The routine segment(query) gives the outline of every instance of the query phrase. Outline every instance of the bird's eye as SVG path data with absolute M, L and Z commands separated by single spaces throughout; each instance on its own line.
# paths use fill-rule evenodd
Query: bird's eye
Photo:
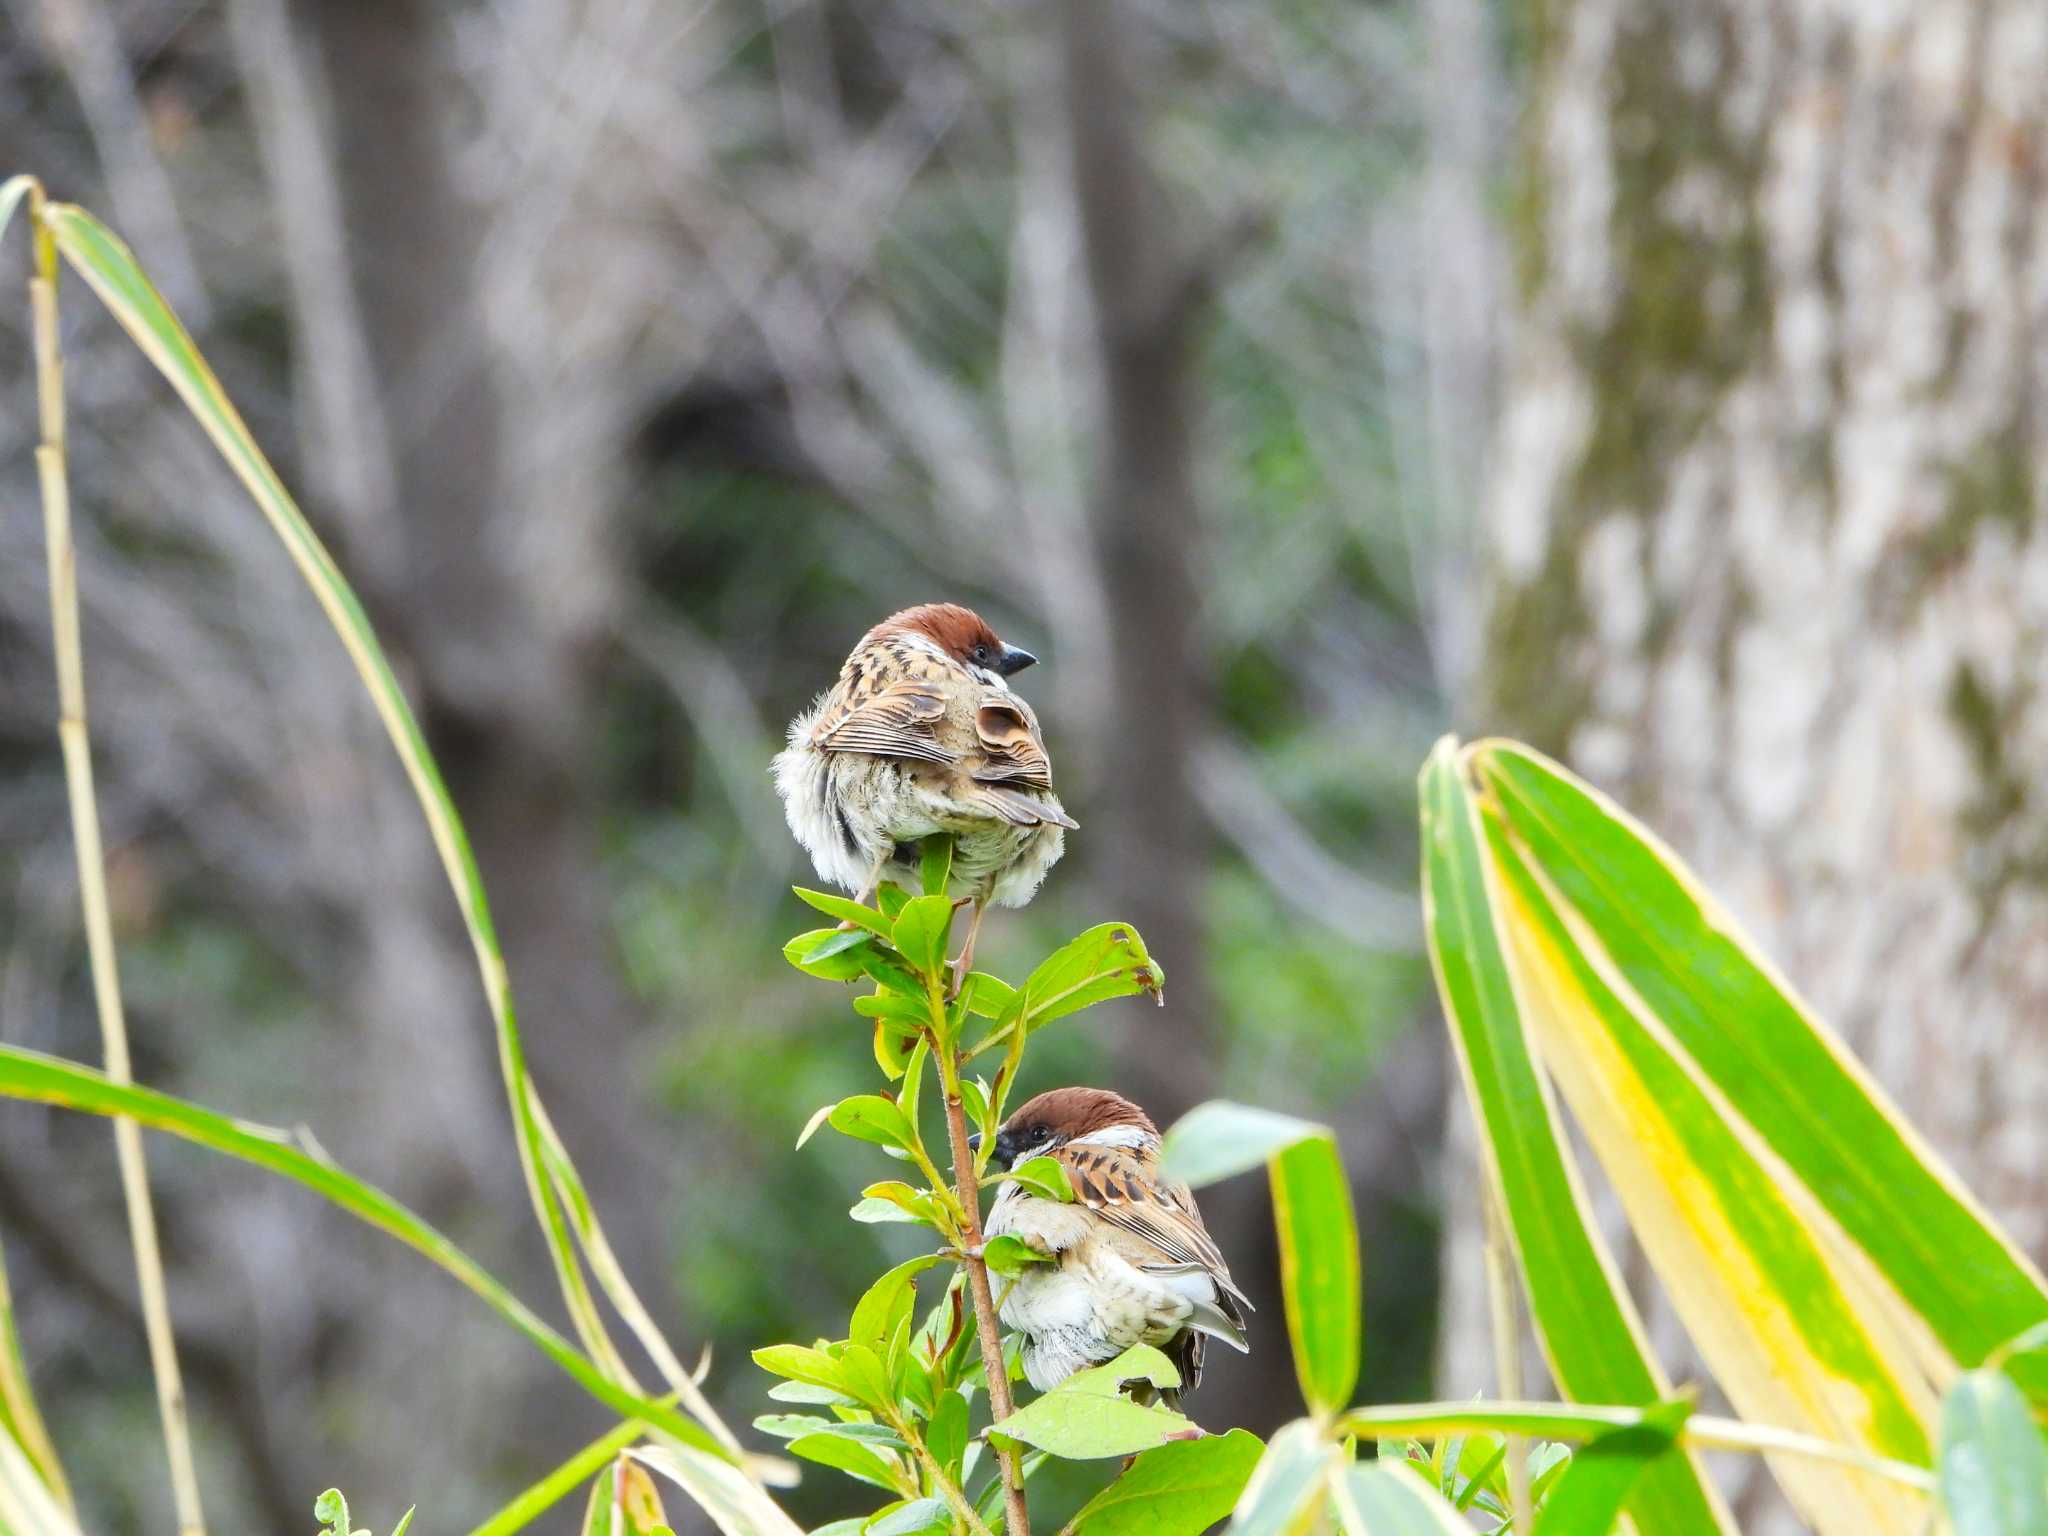
M 1050 1138 L 1050 1127 L 1043 1125 L 1034 1128 L 1032 1139 L 1035 1143 L 1042 1143 Z
M 986 663 L 989 656 L 989 647 L 984 643 L 976 643 L 971 653 L 974 660 L 978 663 Z

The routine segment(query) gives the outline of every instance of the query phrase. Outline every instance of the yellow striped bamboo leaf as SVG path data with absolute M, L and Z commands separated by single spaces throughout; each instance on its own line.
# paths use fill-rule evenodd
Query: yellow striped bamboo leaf
M 1524 857 L 1571 911 L 1672 1042 L 1816 1199 L 1959 1366 L 1976 1367 L 2005 1340 L 2048 1318 L 2048 1288 L 2039 1272 L 1910 1126 L 1842 1043 L 1810 1010 L 1681 860 L 1640 824 L 1554 763 L 1515 743 L 1485 742 L 1468 749 L 1469 766 Z M 2048 1356 L 2013 1360 L 2011 1370 L 2038 1409 L 2048 1408 Z
M 1699 1080 L 1639 998 L 1601 970 L 1493 814 L 1484 824 L 1497 918 L 1506 935 L 1518 996 L 1544 1061 L 1592 1145 L 1681 1319 L 1739 1413 L 1758 1422 L 1804 1430 L 1836 1443 L 1923 1466 L 1931 1464 L 1938 1396 L 1879 1286 L 1839 1251 L 1834 1229 L 1805 1190 L 1765 1163 L 1761 1144 Z M 1776 1457 L 1773 1470 L 1805 1518 L 1823 1536 L 1916 1536 L 1927 1522 L 1926 1502 L 1871 1474 L 1803 1459 Z
M 1447 737 L 1434 751 L 1422 775 L 1423 889 L 1429 949 L 1466 1093 L 1478 1125 L 1485 1172 L 1503 1210 L 1543 1351 L 1561 1391 L 1576 1401 L 1649 1405 L 1671 1394 L 1651 1355 L 1643 1328 L 1596 1228 L 1550 1092 L 1538 1068 L 1499 941 L 1480 848 L 1476 808 L 1458 770 L 1456 744 Z M 1671 1456 L 1654 1465 L 1633 1489 L 1627 1506 L 1640 1530 L 1666 1536 L 1734 1531 L 1732 1521 L 1693 1456 Z

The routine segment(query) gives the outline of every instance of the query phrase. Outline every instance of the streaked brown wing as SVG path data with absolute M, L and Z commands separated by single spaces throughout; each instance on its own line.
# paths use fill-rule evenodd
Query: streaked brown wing
M 1049 789 L 1052 783 L 1049 759 L 1035 720 L 1021 701 L 990 696 L 977 709 L 975 722 L 978 741 L 987 761 L 972 770 L 972 778 L 985 783 L 1018 783 Z
M 1231 1279 L 1219 1249 L 1207 1233 L 1189 1190 L 1182 1184 L 1158 1181 L 1146 1161 L 1127 1149 L 1068 1144 L 1055 1153 L 1067 1170 L 1077 1198 L 1103 1219 L 1158 1251 L 1161 1265 L 1197 1265 L 1209 1272 L 1223 1290 L 1248 1307 L 1249 1303 Z
M 945 715 L 945 697 L 933 683 L 918 679 L 906 679 L 859 698 L 848 698 L 827 709 L 813 729 L 812 746 L 827 752 L 858 752 L 884 756 L 914 758 L 954 766 L 960 759 L 939 742 L 935 728 Z

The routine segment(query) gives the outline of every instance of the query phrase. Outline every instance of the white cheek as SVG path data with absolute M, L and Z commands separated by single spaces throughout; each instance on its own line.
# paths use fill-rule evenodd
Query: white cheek
M 1156 1138 L 1139 1126 L 1126 1124 L 1105 1128 L 1074 1139 L 1070 1144 L 1119 1149 L 1143 1150 L 1152 1145 Z

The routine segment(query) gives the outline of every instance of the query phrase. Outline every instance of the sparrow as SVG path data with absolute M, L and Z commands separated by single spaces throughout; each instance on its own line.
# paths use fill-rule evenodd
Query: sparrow
M 791 829 L 822 877 L 868 902 L 886 876 L 915 889 L 921 839 L 944 831 L 956 837 L 948 891 L 973 902 L 974 910 L 955 976 L 966 976 L 983 912 L 989 904 L 1017 907 L 1029 901 L 1063 851 L 1064 831 L 1077 827 L 1053 793 L 1050 762 L 1035 714 L 1007 680 L 1036 661 L 1031 652 L 1004 643 L 978 614 L 954 603 L 931 603 L 904 609 L 869 629 L 848 657 L 834 685 L 790 723 L 786 747 L 773 761 L 773 777 Z
M 1035 1388 L 1047 1391 L 1079 1370 L 1109 1361 L 1139 1342 L 1159 1348 L 1178 1366 L 1184 1391 L 1199 1384 L 1206 1336 L 1248 1353 L 1244 1317 L 1252 1305 L 1233 1281 L 1186 1185 L 1161 1176 L 1159 1132 L 1142 1108 L 1112 1091 L 1072 1086 L 1040 1094 L 1011 1114 L 998 1130 L 989 1162 L 1006 1171 L 1031 1157 L 1052 1156 L 1064 1167 L 1076 1198 L 1071 1204 L 1047 1199 L 1014 1182 L 1003 1183 L 984 1227 L 985 1237 L 1012 1234 L 1055 1262 L 1025 1265 L 997 1309 L 1004 1324 L 1023 1335 L 1023 1372 Z M 1176 1406 L 1179 1391 L 1161 1394 Z

